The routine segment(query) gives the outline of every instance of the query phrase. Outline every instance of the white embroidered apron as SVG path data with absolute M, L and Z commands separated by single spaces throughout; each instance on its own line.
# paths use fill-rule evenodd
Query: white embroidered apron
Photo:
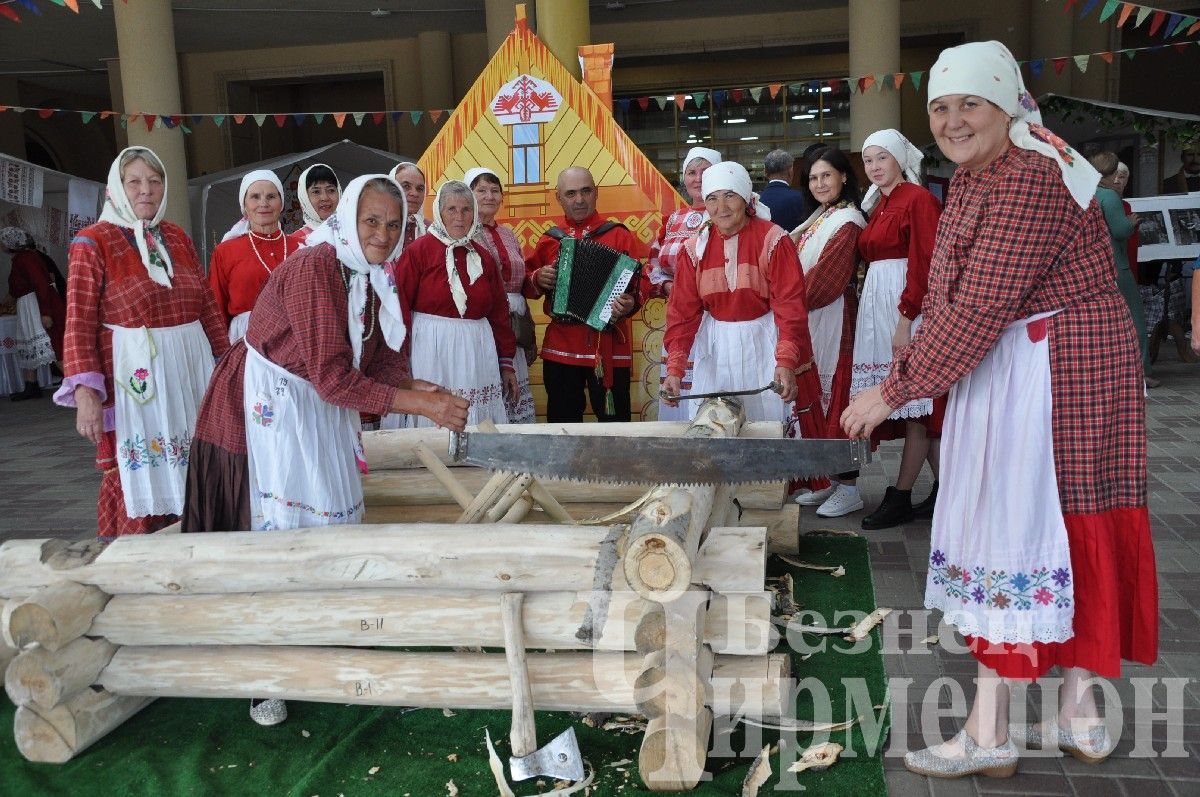
M 29 293 L 16 300 L 17 315 L 21 330 L 21 335 L 16 352 L 16 360 L 19 367 L 28 370 L 36 370 L 55 361 L 56 357 L 51 340 L 42 322 L 42 316 L 36 294 Z
M 693 344 L 694 365 L 691 392 L 698 393 L 745 390 L 763 387 L 773 381 L 778 330 L 771 312 L 751 321 L 728 322 L 717 320 L 705 311 Z M 767 391 L 757 395 L 741 397 L 745 407 L 747 421 L 785 421 L 790 411 L 776 392 Z M 680 402 L 686 409 L 686 419 L 694 419 L 700 401 Z
M 128 328 L 109 325 L 112 335 L 116 453 L 126 512 L 132 518 L 154 515 L 177 515 L 182 513 L 190 448 L 199 408 L 215 364 L 211 348 L 199 320 L 188 324 L 159 328 Z
M 360 474 L 365 465 L 357 412 L 325 402 L 311 383 L 274 364 L 247 344 L 243 397 L 248 457 L 252 530 L 271 530 L 357 523 L 362 519 L 363 498 Z
M 505 401 L 506 412 L 509 423 L 534 423 L 536 419 L 536 411 L 530 385 L 529 369 L 524 350 L 518 345 L 513 361 L 518 384 L 518 393 L 513 401 Z M 508 293 L 507 297 L 510 313 L 528 314 L 529 310 L 528 303 L 523 294 Z
M 933 518 L 925 607 L 944 611 L 946 619 L 964 634 L 982 637 L 994 643 L 1061 642 L 1073 637 L 1073 582 L 1067 533 L 1059 500 L 1053 454 L 1051 372 L 1046 320 L 1054 313 L 1042 313 L 1014 323 L 1006 329 L 979 365 L 949 390 L 942 440 L 941 486 Z
M 250 310 L 233 317 L 229 326 L 229 342 L 232 345 L 245 336 L 247 330 L 250 317 Z
M 869 265 L 858 310 L 854 344 L 853 367 L 850 391 L 851 397 L 882 383 L 890 373 L 893 359 L 892 342 L 900 315 L 898 307 L 906 282 L 908 258 L 896 258 L 874 261 Z M 913 419 L 931 415 L 933 410 L 932 398 L 913 400 L 898 408 L 888 418 L 895 420 L 906 418 Z M 921 320 L 919 316 L 912 323 L 913 335 L 919 327 Z

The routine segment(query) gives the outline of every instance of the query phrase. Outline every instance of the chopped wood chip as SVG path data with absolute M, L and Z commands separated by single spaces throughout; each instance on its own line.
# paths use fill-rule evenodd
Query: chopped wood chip
M 939 635 L 935 634 L 927 637 L 920 641 L 923 644 L 931 644 L 935 645 L 939 643 Z
M 447 797 L 458 797 L 459 793 L 458 788 L 452 779 L 447 782 L 446 786 L 447 790 Z
M 489 761 L 489 767 L 496 782 L 499 793 L 499 797 L 515 797 L 514 793 L 508 785 L 504 772 L 504 767 L 502 762 L 495 750 L 494 745 L 490 737 L 490 731 L 485 728 L 485 738 L 488 751 Z
M 838 756 L 845 749 L 842 745 L 831 742 L 826 742 L 821 744 L 812 746 L 802 752 L 799 760 L 795 761 L 789 768 L 788 772 L 800 772 L 810 769 L 814 771 L 820 771 L 826 769 L 836 763 Z
M 380 766 L 372 766 L 368 771 L 368 775 L 373 775 L 377 774 L 380 770 Z
M 811 652 L 803 655 L 800 658 L 801 661 L 805 661 L 812 657 L 815 654 Z
M 623 759 L 606 764 L 611 767 L 620 767 L 632 763 L 631 759 Z
M 855 642 L 863 639 L 867 637 L 872 629 L 876 627 L 886 616 L 890 614 L 893 610 L 889 608 L 877 608 L 854 626 L 845 638 L 845 641 Z
M 442 711 L 443 716 L 448 718 L 456 716 L 456 713 L 447 708 L 443 708 Z
M 311 734 L 308 730 L 301 729 L 301 733 L 302 737 L 306 738 L 310 738 Z
M 741 797 L 757 797 L 760 787 L 767 782 L 772 773 L 769 759 L 770 751 L 770 745 L 766 745 L 755 759 L 746 775 L 742 785 Z
M 850 728 L 859 722 L 859 718 L 837 723 L 827 723 L 785 718 L 780 718 L 779 724 L 775 724 L 761 721 L 747 717 L 743 717 L 740 722 L 772 730 L 806 732 L 838 731 Z
M 457 753 L 452 753 L 447 755 L 447 760 L 451 762 L 457 762 L 459 757 Z
M 843 565 L 830 566 L 818 565 L 805 562 L 783 554 L 778 554 L 779 558 L 785 562 L 795 567 L 805 569 L 830 573 L 831 577 L 841 577 L 845 575 L 845 569 Z

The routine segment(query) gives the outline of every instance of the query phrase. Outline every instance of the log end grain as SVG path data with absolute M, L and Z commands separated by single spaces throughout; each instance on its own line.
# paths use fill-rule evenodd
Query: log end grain
M 649 719 L 639 754 L 639 770 L 646 786 L 653 791 L 688 791 L 696 787 L 703 775 L 712 725 L 712 712 L 706 708 L 693 718 L 686 718 L 670 715 Z

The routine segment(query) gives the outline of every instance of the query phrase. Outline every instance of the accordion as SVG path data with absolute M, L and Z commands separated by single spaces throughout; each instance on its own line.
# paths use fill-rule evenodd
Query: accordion
M 593 240 L 565 237 L 560 240 L 559 256 L 556 264 L 557 278 L 550 315 L 556 321 L 571 323 L 583 323 L 598 331 L 605 331 L 612 326 L 613 303 L 620 294 L 624 293 L 640 271 L 641 265 L 637 260 Z

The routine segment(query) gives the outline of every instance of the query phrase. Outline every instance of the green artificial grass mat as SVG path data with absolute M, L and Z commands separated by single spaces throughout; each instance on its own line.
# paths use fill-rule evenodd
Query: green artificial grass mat
M 260 728 L 248 718 L 248 700 L 159 699 L 66 765 L 32 764 L 18 755 L 12 735 L 14 706 L 0 697 L 0 795 L 24 797 L 114 795 L 291 795 L 295 797 L 384 794 L 394 797 L 443 797 L 452 779 L 462 797 L 498 794 L 488 766 L 483 729 L 488 728 L 507 770 L 509 711 L 458 711 L 448 718 L 434 708 L 403 713 L 397 708 L 289 702 L 289 720 L 274 728 Z M 875 607 L 866 540 L 856 537 L 804 536 L 797 558 L 813 564 L 846 566 L 846 576 L 837 579 L 823 572 L 793 568 L 772 557 L 768 566 L 771 575 L 792 574 L 796 599 L 803 610 L 820 613 L 828 624 L 849 625 L 852 620 L 833 617 L 836 610 L 870 611 Z M 847 717 L 846 684 L 863 683 L 867 689 L 852 711 L 860 717 L 887 700 L 878 628 L 862 652 L 844 652 L 851 647 L 836 636 L 826 638 L 826 650 L 799 660 L 805 651 L 793 652 L 793 678 L 819 678 L 828 690 L 835 722 Z M 840 760 L 828 770 L 790 775 L 811 795 L 886 795 L 882 758 L 889 720 L 885 709 L 868 716 L 869 746 L 860 727 L 819 736 L 847 747 Z M 641 736 L 595 729 L 564 713 L 537 713 L 538 740 L 542 745 L 573 723 L 583 755 L 597 770 L 590 795 L 648 795 L 636 767 Z M 751 761 L 765 743 L 779 741 L 779 732 L 749 730 L 740 724 L 731 733 L 722 733 L 717 743 L 740 755 L 708 758 L 711 777 L 691 794 L 737 796 Z M 545 779 L 512 784 L 517 796 L 553 789 Z M 797 704 L 797 719 L 813 719 L 812 696 L 802 689 Z M 770 759 L 774 773 L 759 794 L 779 793 L 779 754 Z M 815 737 L 811 733 L 794 737 L 802 751 Z M 821 638 L 807 635 L 804 643 L 816 646 Z M 788 649 L 784 640 L 775 650 Z

